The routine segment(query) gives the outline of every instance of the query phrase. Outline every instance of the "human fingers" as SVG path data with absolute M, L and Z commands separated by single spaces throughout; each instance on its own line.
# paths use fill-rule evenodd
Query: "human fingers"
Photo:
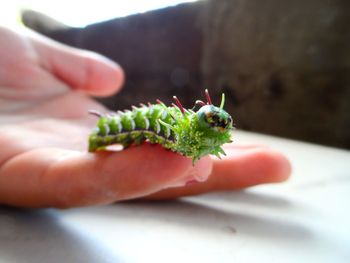
M 287 180 L 291 173 L 291 166 L 287 158 L 280 153 L 271 149 L 264 147 L 249 147 L 245 148 L 241 147 L 236 148 L 233 147 L 224 149 L 228 155 L 221 160 L 217 159 L 213 159 L 213 169 L 212 173 L 207 181 L 200 183 L 191 183 L 183 187 L 168 189 L 163 190 L 157 193 L 151 195 L 146 199 L 166 199 L 192 195 L 196 195 L 208 192 L 237 190 L 260 184 L 281 182 Z
M 69 90 L 68 85 L 62 82 L 52 74 L 50 74 L 40 65 L 42 64 L 38 59 L 38 55 L 26 34 L 23 30 L 18 29 L 11 29 L 0 26 L 0 69 L 0 95 L 3 104 L 10 100 L 8 103 L 10 107 L 5 106 L 2 108 L 13 108 L 12 104 L 19 104 L 16 102 L 20 101 L 19 108 L 25 101 L 25 104 L 31 103 L 27 99 L 35 99 L 43 97 L 49 97 L 53 95 L 65 93 Z
M 19 155 L 7 161 L 0 169 L 0 203 L 23 207 L 67 207 L 93 205 L 110 203 L 116 201 L 141 197 L 165 188 L 183 185 L 192 180 L 205 180 L 211 172 L 211 160 L 207 158 L 202 159 L 193 167 L 190 159 L 165 150 L 159 146 L 145 145 L 140 147 L 135 147 L 118 153 L 102 152 L 94 154 L 55 148 L 37 149 Z
M 43 67 L 54 75 L 74 89 L 78 90 L 82 90 L 93 96 L 108 96 L 118 91 L 121 87 L 124 81 L 124 75 L 123 71 L 119 65 L 111 60 L 103 56 L 96 53 L 71 47 L 70 47 L 28 30 L 28 34 L 31 39 L 34 46 L 39 55 L 39 59 Z

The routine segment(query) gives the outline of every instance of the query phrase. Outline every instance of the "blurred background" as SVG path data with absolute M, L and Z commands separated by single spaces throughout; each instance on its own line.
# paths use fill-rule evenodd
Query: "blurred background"
M 350 2 L 345 0 L 311 0 L 307 1 L 269 0 L 264 1 L 252 0 L 153 1 L 147 0 L 121 1 L 12 1 L 0 10 L 1 22 L 10 25 L 21 22 L 25 25 L 49 37 L 72 46 L 92 50 L 107 56 L 119 63 L 126 71 L 126 81 L 123 91 L 116 96 L 99 100 L 113 110 L 128 108 L 140 102 L 154 101 L 158 98 L 169 103 L 173 95 L 177 95 L 187 107 L 192 107 L 195 100 L 203 98 L 203 89 L 208 88 L 215 102 L 219 103 L 221 93 L 225 92 L 227 99 L 226 108 L 233 116 L 237 128 L 316 143 L 350 149 Z

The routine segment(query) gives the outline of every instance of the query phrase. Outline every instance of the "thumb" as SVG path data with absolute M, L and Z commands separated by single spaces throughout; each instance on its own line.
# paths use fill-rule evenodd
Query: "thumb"
M 124 81 L 124 75 L 123 71 L 119 65 L 111 60 L 103 56 L 96 53 L 71 47 L 57 42 L 29 30 L 29 35 L 35 48 L 38 53 L 40 62 L 49 72 L 62 81 L 68 84 L 72 89 L 84 91 L 90 95 L 97 96 L 107 96 L 119 91 Z

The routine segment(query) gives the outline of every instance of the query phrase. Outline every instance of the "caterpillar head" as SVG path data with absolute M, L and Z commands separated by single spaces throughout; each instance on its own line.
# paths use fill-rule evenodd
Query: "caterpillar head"
M 233 127 L 233 123 L 232 118 L 223 108 L 225 100 L 224 93 L 222 96 L 222 100 L 220 106 L 221 107 L 217 107 L 212 104 L 208 91 L 206 89 L 207 104 L 201 101 L 197 101 L 196 103 L 202 106 L 196 113 L 199 124 L 200 127 L 210 129 L 220 133 L 224 133 L 230 131 Z
M 197 100 L 195 104 L 200 106 L 200 110 L 193 112 L 194 108 L 189 111 L 184 109 L 179 100 L 174 96 L 175 103 L 173 106 L 178 108 L 182 113 L 182 115 L 177 114 L 178 121 L 175 127 L 160 121 L 164 125 L 168 125 L 168 127 L 174 131 L 176 139 L 176 143 L 174 147 L 177 151 L 182 153 L 187 156 L 192 157 L 193 164 L 203 156 L 210 154 L 215 155 L 220 158 L 220 154 L 226 155 L 221 146 L 226 143 L 232 142 L 231 137 L 231 131 L 233 128 L 232 121 L 232 117 L 223 109 L 225 98 L 223 93 L 220 107 L 217 107 L 212 104 L 208 91 L 206 89 L 205 93 L 207 98 L 207 103 Z
M 233 126 L 232 121 L 232 117 L 224 110 L 220 108 L 213 105 L 207 105 L 203 106 L 198 110 L 196 114 L 199 121 L 199 125 L 204 128 L 205 127 L 209 128 L 217 132 L 222 133 L 232 130 Z
M 232 117 L 223 109 L 225 97 L 223 93 L 222 100 L 219 108 L 212 104 L 208 91 L 206 89 L 207 103 L 201 101 L 197 101 L 196 104 L 202 106 L 195 114 L 194 122 L 197 127 L 201 135 L 197 137 L 199 146 L 195 153 L 194 151 L 193 158 L 194 162 L 199 159 L 203 156 L 209 154 L 216 155 L 219 159 L 221 154 L 226 155 L 221 146 L 226 143 L 232 142 L 231 137 L 231 132 L 233 128 Z

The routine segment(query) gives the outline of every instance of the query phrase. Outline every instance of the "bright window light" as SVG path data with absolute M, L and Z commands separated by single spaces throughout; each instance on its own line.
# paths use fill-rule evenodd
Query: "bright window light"
M 130 1 L 126 0 L 95 0 L 91 1 L 81 0 L 58 0 L 54 1 L 32 0 L 12 0 L 2 6 L 0 13 L 2 17 L 2 23 L 16 20 L 16 16 L 14 13 L 21 9 L 32 9 L 43 13 L 67 25 L 77 27 L 82 27 L 89 24 L 137 13 L 141 13 L 147 11 L 186 2 L 193 2 L 197 0 L 134 0 Z

